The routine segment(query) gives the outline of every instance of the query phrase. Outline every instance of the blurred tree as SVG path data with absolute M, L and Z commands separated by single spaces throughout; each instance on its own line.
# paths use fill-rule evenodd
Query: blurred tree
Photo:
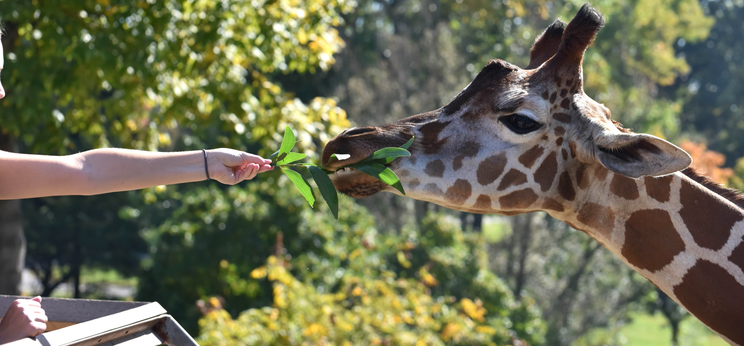
M 744 1 L 717 1 L 701 0 L 700 4 L 705 13 L 715 19 L 715 23 L 706 39 L 698 42 L 691 42 L 684 37 L 675 42 L 676 51 L 691 65 L 690 73 L 665 90 L 668 97 L 683 100 L 680 118 L 683 130 L 699 135 L 711 149 L 724 154 L 728 159 L 724 166 L 732 167 L 737 159 L 744 156 L 744 104 L 741 97 L 744 86 L 744 43 L 741 38 L 744 32 L 741 22 L 744 15 Z
M 243 1 L 96 1 L 76 2 L 31 0 L 27 1 L 4 1 L 0 21 L 5 23 L 3 42 L 6 58 L 4 84 L 8 93 L 1 105 L 0 150 L 16 151 L 17 142 L 25 152 L 57 154 L 110 145 L 146 149 L 200 149 L 204 147 L 225 146 L 269 154 L 260 148 L 274 146 L 281 138 L 275 131 L 287 124 L 303 129 L 303 150 L 314 150 L 311 134 L 320 140 L 348 125 L 343 112 L 329 99 L 316 99 L 309 105 L 304 104 L 270 81 L 270 73 L 281 71 L 311 72 L 329 67 L 343 43 L 333 26 L 341 24 L 340 13 L 353 9 L 354 1 Z M 5 278 L 0 293 L 17 293 L 23 254 L 20 209 L 16 202 L 0 202 L 1 273 Z M 146 196 L 149 203 L 156 199 L 152 192 Z
M 120 219 L 119 213 L 134 214 L 139 212 L 130 207 L 120 211 L 122 205 L 131 204 L 131 193 L 118 193 L 104 196 L 38 198 L 23 202 L 24 214 L 34 216 L 25 220 L 24 227 L 27 231 L 28 247 L 27 266 L 32 269 L 43 285 L 42 296 L 49 296 L 58 285 L 69 280 L 73 282 L 73 297 L 81 298 L 81 268 L 83 263 L 92 268 L 112 268 L 124 275 L 131 276 L 139 271 L 141 257 L 147 253 L 146 243 L 135 230 L 137 225 L 133 222 Z
M 611 333 L 624 323 L 628 311 L 642 309 L 642 305 L 633 303 L 646 296 L 653 287 L 646 279 L 638 275 L 618 258 L 592 239 L 543 213 L 533 213 L 512 217 L 512 233 L 489 248 L 492 270 L 507 283 L 517 296 L 533 297 L 540 309 L 546 324 L 545 345 L 570 345 L 589 332 L 600 330 L 606 333 Z
M 329 214 L 303 211 L 298 234 L 293 236 L 284 234 L 282 245 L 274 251 L 282 256 L 269 258 L 268 263 L 251 271 L 250 276 L 235 277 L 234 285 L 241 287 L 269 284 L 274 288 L 262 292 L 260 301 L 268 303 L 242 313 L 234 322 L 225 312 L 207 314 L 201 321 L 201 341 L 210 344 L 262 344 L 266 343 L 295 344 L 308 340 L 342 344 L 345 340 L 352 344 L 377 342 L 384 344 L 471 344 L 512 343 L 514 338 L 524 339 L 530 344 L 541 344 L 543 329 L 535 305 L 529 301 L 517 302 L 507 287 L 489 271 L 481 235 L 464 234 L 440 215 L 431 214 L 424 219 L 423 234 L 407 227 L 401 235 L 378 232 L 375 218 L 348 198 L 342 198 L 339 220 L 335 221 Z M 304 248 L 304 252 L 293 252 L 296 244 L 311 242 L 314 246 Z M 225 298 L 227 308 L 234 306 L 242 297 Z M 234 264 L 224 263 L 229 268 Z

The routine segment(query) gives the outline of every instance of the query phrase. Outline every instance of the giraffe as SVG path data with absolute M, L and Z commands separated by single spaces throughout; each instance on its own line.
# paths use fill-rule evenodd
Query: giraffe
M 556 19 L 536 40 L 530 52 L 530 64 L 523 69 L 501 60 L 491 60 L 467 87 L 448 104 L 437 110 L 412 116 L 386 125 L 351 128 L 332 139 L 324 148 L 322 162 L 337 168 L 357 162 L 380 148 L 401 145 L 415 135 L 410 156 L 393 161 L 389 166 L 400 178 L 408 197 L 431 202 L 460 211 L 511 215 L 541 210 L 594 238 L 690 312 L 732 345 L 744 345 L 744 201 L 744 196 L 716 185 L 688 168 L 693 160 L 682 149 L 658 137 L 631 132 L 612 120 L 608 109 L 583 93 L 582 59 L 585 51 L 604 24 L 602 15 L 586 3 L 568 24 Z M 357 199 L 383 191 L 399 193 L 387 185 L 354 169 L 337 170 L 331 179 L 339 191 Z M 349 160 L 327 163 L 332 153 L 350 154 Z

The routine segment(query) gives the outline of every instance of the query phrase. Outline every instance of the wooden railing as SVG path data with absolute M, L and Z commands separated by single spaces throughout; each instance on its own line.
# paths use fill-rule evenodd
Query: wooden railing
M 43 298 L 42 305 L 49 319 L 47 331 L 35 338 L 28 338 L 6 344 L 4 346 L 61 346 L 118 345 L 154 345 L 187 346 L 198 345 L 168 312 L 158 303 L 111 301 L 55 298 Z M 23 297 L 0 295 L 0 314 L 4 314 L 13 300 Z

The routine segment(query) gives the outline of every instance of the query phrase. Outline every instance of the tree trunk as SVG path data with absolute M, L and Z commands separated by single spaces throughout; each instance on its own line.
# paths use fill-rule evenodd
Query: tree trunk
M 482 223 L 483 215 L 481 214 L 474 214 L 473 223 L 473 232 L 480 233 L 482 230 Z
M 526 269 L 525 269 L 531 241 L 532 229 L 532 214 L 522 214 L 514 217 L 513 230 L 519 237 L 519 256 L 517 261 L 518 267 L 515 278 L 514 295 L 517 300 L 521 300 L 521 294 L 526 282 Z
M 21 276 L 24 265 L 26 248 L 26 244 L 22 227 L 21 206 L 19 200 L 0 200 L 0 294 L 19 295 L 20 291 Z M 17 151 L 15 140 L 12 136 L 2 133 L 2 129 L 0 129 L 0 150 L 13 152 Z
M 672 329 L 672 346 L 678 346 L 679 324 L 687 315 L 687 313 L 676 304 L 673 300 L 657 287 L 658 303 L 659 309 L 668 321 Z

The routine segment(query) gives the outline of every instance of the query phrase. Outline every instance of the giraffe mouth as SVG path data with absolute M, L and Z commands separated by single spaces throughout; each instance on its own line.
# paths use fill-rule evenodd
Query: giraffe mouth
M 351 197 L 358 198 L 364 198 L 375 194 L 386 189 L 387 185 L 379 180 L 360 171 L 352 168 L 345 167 L 337 170 L 335 172 L 331 177 L 332 182 L 338 191 Z
M 328 142 L 324 148 L 321 161 L 325 169 L 336 170 L 331 176 L 331 180 L 338 191 L 355 198 L 364 198 L 388 189 L 388 185 L 375 178 L 356 169 L 347 167 L 359 162 L 379 149 L 387 147 L 398 147 L 406 143 L 412 136 L 410 129 L 393 131 L 385 131 L 379 127 L 366 127 L 362 128 L 353 128 L 345 131 Z M 349 158 L 339 161 L 330 159 L 332 154 L 348 154 Z M 385 166 L 393 168 L 400 159 L 396 159 Z

